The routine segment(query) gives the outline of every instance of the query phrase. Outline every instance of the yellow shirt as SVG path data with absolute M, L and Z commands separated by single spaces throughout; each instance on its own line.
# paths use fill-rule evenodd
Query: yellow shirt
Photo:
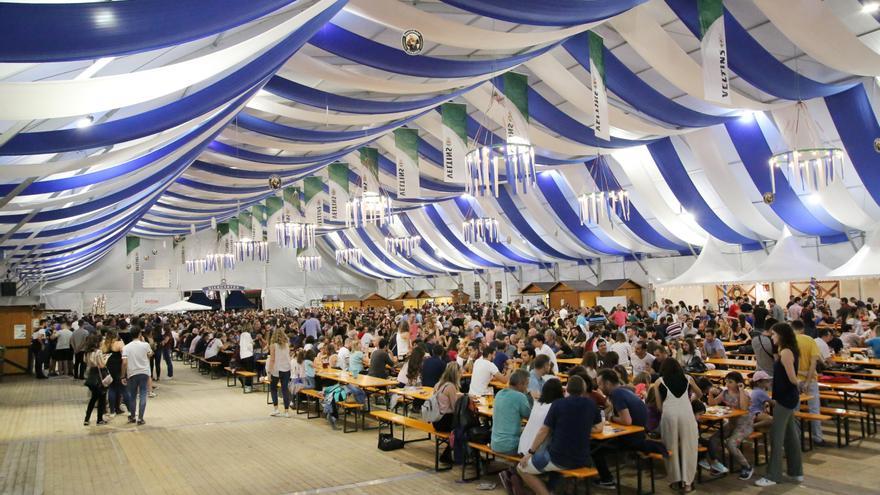
M 814 339 L 804 334 L 798 334 L 796 337 L 797 344 L 799 352 L 798 371 L 798 376 L 801 378 L 806 378 L 810 368 L 810 364 L 813 359 L 819 360 L 820 354 L 819 349 Z

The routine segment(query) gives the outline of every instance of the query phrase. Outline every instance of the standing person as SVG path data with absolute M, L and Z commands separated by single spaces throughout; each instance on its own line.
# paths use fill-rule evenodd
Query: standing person
M 168 381 L 173 379 L 173 368 L 171 354 L 174 344 L 174 339 L 170 328 L 166 327 L 162 329 L 157 330 L 155 338 L 156 348 L 154 356 L 154 365 L 157 382 L 159 380 L 161 369 L 161 363 L 164 358 L 166 365 L 166 372 Z
M 785 309 L 781 306 L 777 304 L 775 298 L 771 298 L 767 300 L 769 308 L 769 318 L 773 319 L 777 322 L 781 322 L 785 321 Z M 769 325 L 765 323 L 764 328 L 768 329 L 773 325 Z
M 757 371 L 762 371 L 768 374 L 772 380 L 773 375 L 774 363 L 776 350 L 772 340 L 771 323 L 775 323 L 778 321 L 772 318 L 768 318 L 765 322 L 762 333 L 753 337 L 751 343 L 756 360 L 757 366 Z
M 144 417 L 147 399 L 149 393 L 150 363 L 152 352 L 150 345 L 144 339 L 142 331 L 138 326 L 132 326 L 130 333 L 131 341 L 123 347 L 122 355 L 125 360 L 125 374 L 127 378 L 131 407 L 128 420 L 129 423 L 145 424 Z M 135 411 L 134 407 L 137 403 L 137 417 L 135 417 Z
M 409 354 L 411 345 L 410 334 L 408 326 L 403 320 L 398 327 L 398 330 L 396 334 L 396 354 L 398 359 L 401 360 L 405 358 Z
M 84 346 L 84 352 L 86 353 L 87 375 L 86 384 L 90 391 L 91 395 L 87 408 L 83 426 L 89 426 L 92 411 L 97 404 L 97 425 L 103 425 L 107 422 L 103 419 L 105 408 L 105 399 L 106 389 L 102 382 L 103 377 L 109 372 L 106 369 L 106 358 L 100 348 L 102 337 L 96 334 L 89 337 Z
M 811 396 L 808 402 L 808 410 L 810 414 L 819 414 L 821 406 L 817 372 L 817 364 L 821 356 L 819 347 L 814 339 L 806 333 L 805 325 L 802 320 L 791 321 L 791 327 L 795 333 L 798 350 L 798 363 L 797 370 L 802 392 Z M 815 420 L 810 422 L 812 429 L 812 437 L 814 445 L 821 447 L 825 445 L 823 435 L 821 421 Z
M 125 377 L 123 373 L 125 359 L 122 356 L 124 344 L 119 338 L 116 332 L 111 331 L 106 334 L 104 341 L 104 352 L 107 357 L 106 366 L 113 380 L 108 390 L 109 408 L 111 418 L 116 415 L 122 414 L 121 404 L 124 403 L 128 411 L 133 411 L 127 390 Z
M 30 353 L 32 354 L 32 360 L 34 368 L 34 374 L 36 379 L 48 379 L 44 370 L 44 350 L 47 340 L 46 335 L 45 322 L 41 322 L 41 327 L 34 330 L 31 337 Z
M 700 389 L 689 375 L 685 374 L 680 364 L 674 359 L 665 359 L 660 368 L 660 376 L 654 384 L 654 395 L 657 408 L 662 413 L 660 426 L 661 436 L 666 447 L 671 453 L 666 462 L 666 469 L 671 482 L 670 487 L 674 490 L 680 489 L 685 492 L 694 491 L 693 482 L 697 469 L 697 454 L 699 434 L 697 423 L 692 407 L 689 392 L 692 392 L 697 400 L 703 395 Z
M 583 467 L 590 465 L 590 441 L 592 432 L 601 432 L 604 427 L 604 422 L 594 401 L 586 396 L 586 384 L 580 376 L 571 376 L 567 384 L 568 397 L 553 402 L 548 412 L 543 425 L 539 430 L 527 452 L 517 466 L 525 484 L 538 495 L 550 495 L 547 487 L 538 476 L 543 473 Z M 539 448 L 549 436 L 549 442 L 546 449 Z
M 243 369 L 247 371 L 254 371 L 255 366 L 254 349 L 254 341 L 248 327 L 245 327 L 242 331 L 239 337 L 239 361 Z M 244 392 L 248 393 L 252 391 L 252 380 L 249 376 L 248 378 L 240 378 L 242 385 L 244 388 Z
M 783 450 L 786 455 L 788 475 L 798 482 L 803 481 L 803 470 L 798 427 L 794 414 L 798 409 L 800 403 L 797 371 L 799 360 L 799 351 L 796 337 L 791 325 L 784 323 L 778 323 L 772 327 L 773 339 L 779 350 L 775 364 L 772 391 L 773 398 L 776 404 L 774 408 L 770 432 L 770 446 L 771 452 L 765 476 L 755 482 L 756 486 L 763 487 L 773 486 L 782 481 L 782 464 Z
M 273 411 L 270 416 L 289 418 L 290 398 L 289 385 L 291 373 L 291 365 L 289 343 L 289 339 L 283 327 L 279 326 L 273 332 L 270 339 L 269 348 L 269 356 L 266 369 L 270 377 L 270 387 L 273 406 Z M 280 413 L 278 409 L 278 387 L 279 381 L 281 386 L 284 408 L 284 412 Z
M 308 317 L 301 327 L 301 331 L 308 337 L 312 337 L 312 338 L 317 340 L 321 328 L 320 321 L 315 317 L 314 313 L 309 313 Z
M 54 360 L 57 364 L 58 372 L 60 376 L 73 376 L 72 368 L 73 354 L 71 343 L 73 333 L 69 328 L 67 323 L 63 323 L 60 329 L 55 332 L 51 337 L 55 342 L 55 349 L 53 355 Z
M 86 370 L 84 346 L 86 340 L 89 335 L 89 331 L 85 327 L 82 321 L 73 333 L 71 340 L 71 344 L 74 354 L 74 366 L 73 373 L 75 379 L 85 379 L 85 370 Z

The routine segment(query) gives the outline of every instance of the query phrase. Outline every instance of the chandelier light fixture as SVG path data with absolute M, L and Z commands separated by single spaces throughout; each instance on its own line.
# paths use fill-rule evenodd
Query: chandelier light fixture
M 345 209 L 346 227 L 359 227 L 369 224 L 383 226 L 388 222 L 392 212 L 391 201 L 387 196 L 377 192 L 365 191 L 361 196 L 353 198 L 346 202 Z
M 335 256 L 337 265 L 349 265 L 362 263 L 363 255 L 362 249 L 356 248 L 335 249 Z
M 263 261 L 268 262 L 269 258 L 268 241 L 259 240 L 249 237 L 242 237 L 234 243 L 234 249 L 237 260 L 241 262 L 248 260 L 255 261 Z
M 780 171 L 790 185 L 801 192 L 811 194 L 817 193 L 829 187 L 835 180 L 842 179 L 844 166 L 844 153 L 840 148 L 829 146 L 822 138 L 823 134 L 815 120 L 811 117 L 804 101 L 799 100 L 794 107 L 794 118 L 785 120 L 780 127 L 780 131 L 791 149 L 774 155 L 769 159 L 769 168 L 771 180 L 771 189 L 770 200 L 776 195 L 776 168 Z
M 477 218 L 471 218 L 463 222 L 463 235 L 465 243 L 469 244 L 480 243 L 490 243 L 497 242 L 499 238 L 499 223 L 497 219 L 488 217 L 479 217 Z
M 304 253 L 303 255 L 297 257 L 297 262 L 299 267 L 301 271 L 307 272 L 319 270 L 322 266 L 322 259 L 320 255 Z
M 619 187 L 603 155 L 599 154 L 592 164 L 591 173 L 598 190 L 580 195 L 578 199 L 581 225 L 588 224 L 598 225 L 602 219 L 610 221 L 615 215 L 624 221 L 630 221 L 630 203 L 629 192 Z
M 277 241 L 279 245 L 296 249 L 307 248 L 315 244 L 316 224 L 293 221 L 286 214 L 284 219 L 276 224 L 275 228 Z
M 528 193 L 529 187 L 534 187 L 536 183 L 535 154 L 534 147 L 524 139 L 516 136 L 509 138 L 507 142 L 493 145 L 482 145 L 468 152 L 466 156 L 467 173 L 466 192 L 475 196 L 493 195 L 498 198 L 501 179 L 500 173 L 504 172 L 508 184 L 514 194 Z
M 387 251 L 394 255 L 397 255 L 405 257 L 411 257 L 414 251 L 421 243 L 421 237 L 417 235 L 397 236 L 389 236 L 385 238 L 385 247 Z

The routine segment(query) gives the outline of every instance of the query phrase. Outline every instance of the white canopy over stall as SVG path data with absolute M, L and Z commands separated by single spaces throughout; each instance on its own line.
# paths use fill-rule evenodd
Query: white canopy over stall
M 827 274 L 827 278 L 850 278 L 873 277 L 880 277 L 880 226 L 867 234 L 864 245 L 856 252 L 850 260 Z
M 211 307 L 190 302 L 185 300 L 182 300 L 177 302 L 157 308 L 155 311 L 161 313 L 196 311 L 212 310 Z
M 659 285 L 659 287 L 670 287 L 711 284 L 721 283 L 736 280 L 743 274 L 731 265 L 721 250 L 720 242 L 710 236 L 707 240 L 695 262 L 689 269 L 674 279 Z
M 785 227 L 781 236 L 767 258 L 752 270 L 735 281 L 740 282 L 779 282 L 808 280 L 813 277 L 818 278 L 826 277 L 830 269 L 818 261 L 807 255 L 800 246 L 797 239 L 791 233 L 789 229 Z

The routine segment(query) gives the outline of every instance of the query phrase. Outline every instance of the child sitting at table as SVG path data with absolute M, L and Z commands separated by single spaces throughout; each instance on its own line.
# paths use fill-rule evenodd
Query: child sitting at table
M 772 416 L 767 412 L 769 403 L 771 399 L 768 393 L 771 383 L 771 378 L 765 371 L 759 370 L 753 374 L 751 381 L 753 386 L 750 398 L 749 412 L 753 422 L 753 430 L 766 431 L 772 422 Z
M 632 383 L 634 387 L 634 391 L 642 400 L 646 400 L 646 396 L 650 387 L 652 383 L 652 378 L 650 374 L 646 372 L 642 372 L 636 375 Z
M 726 438 L 721 438 L 721 429 L 717 430 L 709 439 L 709 450 L 707 460 L 701 461 L 701 467 L 710 468 L 716 472 L 725 473 L 730 470 L 716 459 L 722 458 L 721 445 L 722 441 L 730 454 L 732 461 L 739 463 L 741 480 L 750 480 L 754 470 L 740 449 L 741 443 L 753 432 L 753 422 L 750 414 L 731 419 L 724 430 Z M 708 402 L 711 407 L 721 405 L 734 409 L 747 410 L 749 406 L 749 395 L 745 392 L 743 376 L 739 372 L 731 371 L 725 377 L 726 388 L 710 396 Z M 714 464 L 708 461 L 715 459 Z

